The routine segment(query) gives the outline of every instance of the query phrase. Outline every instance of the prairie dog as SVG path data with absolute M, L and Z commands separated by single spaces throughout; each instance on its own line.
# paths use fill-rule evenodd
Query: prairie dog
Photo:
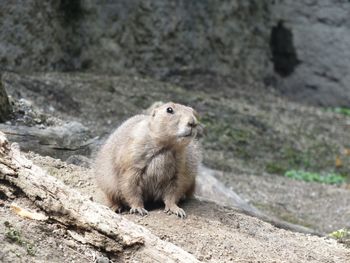
M 163 201 L 165 205 L 165 212 L 175 214 L 182 218 L 186 216 L 185 212 L 177 205 L 180 199 L 191 196 L 194 192 L 196 175 L 201 158 L 199 145 L 195 138 L 197 133 L 198 122 L 196 113 L 192 108 L 179 104 L 169 102 L 152 109 L 150 114 L 137 115 L 127 120 L 112 133 L 98 153 L 95 164 L 95 172 L 98 185 L 103 190 L 112 209 L 120 213 L 125 206 L 130 207 L 130 213 L 137 213 L 145 216 L 148 212 L 144 207 L 144 201 Z

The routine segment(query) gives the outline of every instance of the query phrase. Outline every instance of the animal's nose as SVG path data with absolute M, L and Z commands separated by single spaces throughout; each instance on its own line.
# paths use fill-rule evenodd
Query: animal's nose
M 191 118 L 188 122 L 188 126 L 193 128 L 197 126 L 197 121 L 193 118 Z

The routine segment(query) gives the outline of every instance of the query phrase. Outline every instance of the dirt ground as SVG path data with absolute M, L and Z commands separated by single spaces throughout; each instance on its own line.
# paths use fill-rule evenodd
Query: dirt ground
M 195 256 L 203 262 L 348 262 L 350 255 L 350 250 L 341 245 L 332 239 L 301 234 L 279 229 L 258 219 L 242 214 L 231 208 L 220 206 L 214 203 L 196 200 L 191 200 L 181 204 L 189 216 L 184 221 L 174 216 L 165 214 L 162 206 L 152 207 L 149 215 L 145 217 L 123 213 L 127 218 L 147 228 L 164 240 L 174 243 Z M 59 262 L 61 253 L 65 254 L 66 262 L 88 262 L 102 255 L 91 248 L 77 243 L 70 238 L 66 231 L 56 224 L 46 224 L 25 220 L 17 217 L 10 224 L 24 232 L 24 238 L 33 243 L 37 252 L 31 259 L 36 262 L 49 257 L 52 262 Z M 97 201 L 103 203 L 103 197 L 95 185 L 93 175 L 89 169 L 67 164 L 50 157 L 42 157 L 32 153 L 27 156 L 40 166 L 69 185 L 80 190 Z M 131 262 L 137 258 L 137 252 L 128 255 L 127 259 L 122 255 L 116 256 L 108 255 L 113 262 L 124 261 Z M 25 247 L 13 244 L 6 251 L 7 255 L 17 253 L 21 255 L 26 254 Z M 34 208 L 26 199 L 17 199 L 19 205 Z M 2 210 L 5 217 L 12 217 L 10 209 L 3 205 Z M 50 255 L 46 254 L 53 249 L 58 250 L 57 254 Z
M 345 227 L 349 227 L 350 195 L 349 185 L 350 179 L 350 156 L 341 155 L 343 151 L 350 147 L 350 118 L 321 108 L 309 107 L 287 101 L 277 96 L 274 91 L 260 85 L 244 86 L 238 85 L 231 79 L 208 75 L 197 75 L 173 76 L 162 82 L 151 79 L 134 76 L 109 76 L 85 74 L 67 74 L 52 73 L 19 76 L 13 73 L 3 77 L 8 92 L 15 98 L 26 98 L 34 106 L 50 116 L 59 117 L 63 120 L 73 120 L 81 122 L 89 128 L 94 136 L 99 136 L 101 141 L 124 120 L 150 106 L 153 102 L 161 100 L 166 101 L 173 100 L 193 106 L 201 115 L 201 121 L 206 127 L 206 134 L 201 140 L 204 150 L 204 164 L 212 168 L 224 171 L 219 179 L 240 194 L 247 200 L 267 213 L 295 223 L 301 224 L 327 233 Z M 284 172 L 291 169 L 299 169 L 317 172 L 335 172 L 347 175 L 348 183 L 341 186 L 333 186 L 299 182 L 283 177 Z M 336 167 L 334 163 L 338 155 L 342 161 L 342 167 Z
M 206 126 L 206 135 L 202 139 L 205 165 L 223 171 L 218 178 L 247 201 L 268 214 L 327 233 L 349 226 L 350 210 L 350 191 L 348 183 L 336 186 L 296 181 L 282 176 L 287 169 L 304 169 L 319 172 L 338 172 L 348 176 L 350 169 L 350 158 L 342 155 L 342 151 L 350 146 L 349 118 L 320 108 L 312 108 L 289 102 L 276 96 L 273 91 L 254 87 L 239 87 L 230 80 L 199 78 L 170 78 L 167 83 L 145 78 L 121 76 L 112 77 L 81 74 L 38 74 L 20 77 L 16 75 L 5 78 L 7 91 L 15 98 L 26 98 L 45 113 L 66 120 L 80 121 L 103 140 L 120 122 L 146 108 L 154 102 L 172 100 L 191 105 L 199 111 Z M 189 217 L 184 221 L 172 216 L 165 215 L 159 207 L 152 210 L 149 216 L 142 218 L 137 216 L 124 214 L 130 219 L 148 228 L 159 237 L 172 242 L 206 262 L 350 262 L 350 250 L 334 240 L 295 233 L 279 229 L 257 219 L 239 213 L 234 209 L 207 202 L 193 200 L 182 204 Z M 62 254 L 67 262 L 91 262 L 106 255 L 114 262 L 137 260 L 137 254 L 112 256 L 102 254 L 92 248 L 73 241 L 65 231 L 54 231 L 62 228 L 54 223 L 28 222 L 15 216 L 9 209 L 10 201 L 5 201 L 1 207 L 1 219 L 0 234 L 9 230 L 3 222 L 9 221 L 14 228 L 20 230 L 24 239 L 32 241 L 39 248 L 35 256 L 31 256 L 30 262 L 46 262 L 44 258 L 50 258 L 51 262 L 62 262 Z M 30 153 L 29 157 L 67 184 L 77 188 L 98 201 L 102 201 L 89 169 L 72 165 L 47 157 L 43 157 Z M 1 241 L 6 240 L 6 248 L 0 256 L 11 260 L 6 262 L 28 262 L 26 245 L 11 242 L 4 234 Z M 26 207 L 35 208 L 23 198 L 15 201 Z M 335 167 L 335 159 L 339 155 L 342 159 L 343 167 Z M 54 238 L 44 233 L 55 233 Z M 214 86 L 223 87 L 215 92 Z

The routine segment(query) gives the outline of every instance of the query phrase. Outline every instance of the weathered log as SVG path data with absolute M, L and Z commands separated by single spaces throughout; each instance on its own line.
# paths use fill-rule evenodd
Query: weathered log
M 78 122 L 68 122 L 60 126 L 55 126 L 42 128 L 38 127 L 18 126 L 4 124 L 0 124 L 0 130 L 4 132 L 9 140 L 17 142 L 23 151 L 33 151 L 42 155 L 47 155 L 64 160 L 73 155 L 90 155 L 96 141 L 96 138 L 91 138 L 88 129 Z
M 7 94 L 2 84 L 2 82 L 0 79 L 0 122 L 3 122 L 9 119 L 12 109 L 11 105 L 9 102 Z
M 193 256 L 171 243 L 162 240 L 154 235 L 148 230 L 134 223 L 115 213 L 107 207 L 92 201 L 77 191 L 67 186 L 57 179 L 51 176 L 45 171 L 33 164 L 20 153 L 19 148 L 14 143 L 10 146 L 4 134 L 0 132 L 0 179 L 10 183 L 19 188 L 22 192 L 48 215 L 51 220 L 54 220 L 77 231 L 70 230 L 71 236 L 79 241 L 88 243 L 98 248 L 108 252 L 119 253 L 132 249 L 137 250 L 138 257 L 142 258 L 142 262 L 198 262 Z
M 218 175 L 221 172 L 201 165 L 199 170 L 199 174 L 197 178 L 196 185 L 196 190 L 195 194 L 198 196 L 220 204 L 221 205 L 234 207 L 243 211 L 255 213 L 259 213 L 258 209 L 251 205 L 245 201 L 236 193 L 232 190 L 227 188 L 224 184 L 217 179 Z

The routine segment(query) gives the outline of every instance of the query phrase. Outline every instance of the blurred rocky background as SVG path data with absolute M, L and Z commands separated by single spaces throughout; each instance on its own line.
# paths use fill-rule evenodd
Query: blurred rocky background
M 83 0 L 39 1 L 35 0 L 21 1 L 4 1 L 0 2 L 0 66 L 2 71 L 81 71 L 105 73 L 139 73 L 161 79 L 167 79 L 178 75 L 183 76 L 196 74 L 225 76 L 234 79 L 236 83 L 250 83 L 263 80 L 265 85 L 272 86 L 282 94 L 298 101 L 315 105 L 346 106 L 350 104 L 349 86 L 350 54 L 350 23 L 348 22 L 350 3 L 344 0 L 332 0 L 292 2 L 284 0 L 257 1 L 232 0 L 218 1 L 189 1 L 129 0 L 117 1 L 105 0 L 99 1 Z M 219 89 L 213 85 L 212 89 Z

